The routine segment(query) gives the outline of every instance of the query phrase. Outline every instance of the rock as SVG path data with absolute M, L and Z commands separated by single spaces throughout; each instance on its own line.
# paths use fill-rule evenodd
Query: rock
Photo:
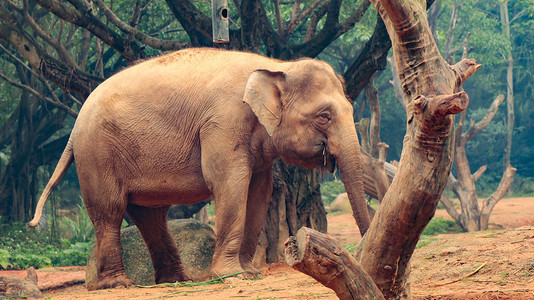
M 343 193 L 338 195 L 335 199 L 330 205 L 330 212 L 341 211 L 345 213 L 352 213 L 352 209 L 349 201 L 347 193 Z
M 168 225 L 172 235 L 177 242 L 181 260 L 185 270 L 194 280 L 202 279 L 208 276 L 207 271 L 211 264 L 213 254 L 215 246 L 215 234 L 212 228 L 208 225 L 192 219 L 177 219 L 168 221 Z M 131 226 L 121 230 L 121 250 L 126 273 L 137 285 L 154 285 L 154 271 L 148 250 L 136 226 Z M 88 284 L 96 279 L 96 262 L 93 249 L 89 255 L 86 272 L 86 283 Z
M 27 271 L 27 276 L 23 278 L 10 276 L 0 276 L 0 299 L 5 296 L 9 299 L 14 298 L 43 298 L 41 292 L 37 286 L 37 274 L 34 268 L 30 267 Z

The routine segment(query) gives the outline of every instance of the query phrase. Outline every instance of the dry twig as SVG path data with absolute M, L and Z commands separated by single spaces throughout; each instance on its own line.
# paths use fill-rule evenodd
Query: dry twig
M 443 283 L 438 283 L 430 285 L 434 287 L 441 286 L 451 284 L 465 279 L 475 274 L 483 268 L 487 263 L 487 261 L 486 261 L 474 271 L 466 275 L 454 280 Z

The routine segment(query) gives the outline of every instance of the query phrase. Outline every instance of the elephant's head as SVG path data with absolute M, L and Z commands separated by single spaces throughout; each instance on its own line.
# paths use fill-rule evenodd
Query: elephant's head
M 273 144 L 284 161 L 301 165 L 308 168 L 326 166 L 331 173 L 334 168 L 334 157 L 338 164 L 344 184 L 353 208 L 355 218 L 362 234 L 367 230 L 370 222 L 364 194 L 360 164 L 360 149 L 354 123 L 352 106 L 345 96 L 342 80 L 327 63 L 310 59 L 304 59 L 299 61 L 284 63 L 280 70 L 257 70 L 250 75 L 245 90 L 244 102 L 248 103 L 273 140 Z

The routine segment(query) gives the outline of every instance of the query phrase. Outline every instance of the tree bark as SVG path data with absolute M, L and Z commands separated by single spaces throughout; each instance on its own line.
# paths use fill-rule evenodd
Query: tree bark
M 316 169 L 311 171 L 295 165 L 289 165 L 280 160 L 276 160 L 273 168 L 274 183 L 271 201 L 267 218 L 264 225 L 263 233 L 265 240 L 261 242 L 257 249 L 257 255 L 261 257 L 265 255 L 267 263 L 274 263 L 284 259 L 284 243 L 289 237 L 296 234 L 298 230 L 304 226 L 323 232 L 327 232 L 327 227 L 326 212 L 323 205 L 320 190 L 320 170 Z

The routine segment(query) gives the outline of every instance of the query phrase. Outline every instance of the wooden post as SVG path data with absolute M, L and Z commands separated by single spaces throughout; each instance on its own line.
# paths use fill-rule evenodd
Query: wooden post
M 227 0 L 212 0 L 212 13 L 213 43 L 229 43 L 229 28 L 228 9 L 228 5 Z

